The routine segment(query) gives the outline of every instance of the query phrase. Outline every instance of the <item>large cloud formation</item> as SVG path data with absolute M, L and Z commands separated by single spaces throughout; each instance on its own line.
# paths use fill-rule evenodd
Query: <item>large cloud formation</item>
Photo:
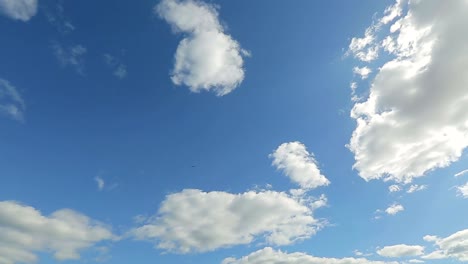
M 397 262 L 393 262 L 373 261 L 363 258 L 328 258 L 316 257 L 308 255 L 304 253 L 286 253 L 281 251 L 277 251 L 268 247 L 261 250 L 252 253 L 239 259 L 232 258 L 228 258 L 223 261 L 222 264 L 284 264 L 355 264 L 397 264 Z
M 0 0 L 0 13 L 12 19 L 16 20 L 20 20 L 25 22 L 31 19 L 37 12 L 37 0 Z
M 204 252 L 210 251 L 220 248 L 243 244 L 249 244 L 256 239 L 260 239 L 270 245 L 287 245 L 310 237 L 323 226 L 322 222 L 313 217 L 313 210 L 319 206 L 309 199 L 295 197 L 282 192 L 266 191 L 257 192 L 251 191 L 238 194 L 233 194 L 225 192 L 205 192 L 193 189 L 188 189 L 167 196 L 156 215 L 147 220 L 145 224 L 132 230 L 130 234 L 135 238 L 141 240 L 154 240 L 157 247 L 166 251 L 177 253 Z
M 155 8 L 157 14 L 171 25 L 176 32 L 182 32 L 186 34 L 185 38 L 180 42 L 175 55 L 175 65 L 173 71 L 172 80 L 175 85 L 187 85 L 192 92 L 213 91 L 219 96 L 225 95 L 233 91 L 244 80 L 243 55 L 247 54 L 240 46 L 238 42 L 233 39 L 228 35 L 224 33 L 224 29 L 218 19 L 218 13 L 214 7 L 200 1 L 190 0 L 162 0 Z
M 330 185 L 330 181 L 325 176 L 321 174 L 315 159 L 313 153 L 309 153 L 305 145 L 296 141 L 297 142 L 282 143 L 270 156 L 273 160 L 272 165 L 278 169 L 283 171 L 285 175 L 289 177 L 293 182 L 298 184 L 303 189 L 313 189 L 322 186 Z
M 53 213 L 49 216 L 44 216 L 37 210 L 32 207 L 9 201 L 4 201 L 0 203 L 0 264 L 29 263 L 37 262 L 36 252 L 52 252 L 57 260 L 72 260 L 80 258 L 80 251 L 90 247 L 99 242 L 106 240 L 112 240 L 116 239 L 109 228 L 77 212 L 67 209 L 60 210 Z
M 365 101 L 355 103 L 351 115 L 358 123 L 352 137 L 348 148 L 354 153 L 356 161 L 354 167 L 365 180 L 380 179 L 391 180 L 403 183 L 407 183 L 433 169 L 444 167 L 459 159 L 463 151 L 468 145 L 468 62 L 468 37 L 466 30 L 468 23 L 468 2 L 463 0 L 443 1 L 435 0 L 413 1 L 397 0 L 395 5 L 387 9 L 386 15 L 367 30 L 365 38 L 354 38 L 349 49 L 357 58 L 362 57 L 361 53 L 377 48 L 386 51 L 392 59 L 386 61 L 377 73 L 372 83 L 369 96 Z M 380 31 L 388 27 L 390 33 L 380 36 Z

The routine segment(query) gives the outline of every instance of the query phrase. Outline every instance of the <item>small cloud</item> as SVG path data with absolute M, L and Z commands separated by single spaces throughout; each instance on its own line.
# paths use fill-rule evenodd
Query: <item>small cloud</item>
M 126 65 L 122 63 L 120 59 L 116 57 L 109 54 L 104 54 L 103 58 L 107 66 L 112 69 L 113 73 L 113 75 L 120 79 L 122 79 L 126 77 L 127 75 L 127 69 Z
M 80 45 L 75 45 L 68 47 L 64 47 L 57 42 L 53 42 L 52 47 L 54 54 L 58 60 L 61 66 L 64 67 L 70 66 L 74 68 L 76 72 L 82 75 L 84 74 L 84 56 L 88 50 L 84 46 Z
M 466 175 L 468 175 L 468 169 L 467 169 L 465 170 L 464 170 L 455 174 L 454 176 L 456 177 L 460 177 Z
M 466 199 L 468 198 L 468 181 L 466 184 L 459 186 L 455 187 L 457 188 L 458 195 Z
M 388 187 L 389 191 L 389 192 L 394 193 L 392 192 L 397 192 L 401 191 L 401 189 L 399 185 L 392 185 Z
M 16 88 L 12 85 L 6 80 L 0 78 L 0 114 L 5 115 L 15 120 L 22 122 L 24 121 L 24 115 L 26 107 L 25 103 L 21 95 Z
M 354 67 L 353 71 L 355 75 L 356 74 L 359 75 L 362 80 L 367 79 L 372 72 L 372 71 L 369 67 L 365 66 L 363 67 Z
M 0 0 L 0 14 L 15 20 L 20 20 L 24 22 L 29 21 L 32 17 L 36 15 L 37 11 L 37 7 L 38 5 L 37 0 Z
M 401 245 L 386 246 L 376 252 L 381 256 L 395 258 L 402 257 L 410 257 L 419 256 L 424 254 L 424 247 L 417 245 L 411 245 L 399 244 Z
M 403 211 L 404 211 L 404 207 L 400 204 L 395 203 L 393 204 L 386 209 L 385 212 L 390 215 L 395 215 L 400 212 Z
M 427 185 L 420 185 L 414 184 L 416 185 L 411 185 L 407 191 L 407 193 L 412 193 L 420 191 L 427 189 Z
M 294 142 L 282 143 L 273 153 L 269 155 L 273 160 L 272 165 L 283 172 L 293 182 L 299 185 L 302 189 L 307 190 L 314 189 L 321 186 L 326 186 L 330 184 L 330 182 L 321 172 L 318 166 L 313 153 L 309 153 L 305 145 L 298 141 Z
M 96 181 L 98 189 L 100 190 L 98 191 L 102 191 L 103 190 L 105 186 L 105 182 L 104 179 L 103 179 L 99 176 L 97 176 L 93 179 Z

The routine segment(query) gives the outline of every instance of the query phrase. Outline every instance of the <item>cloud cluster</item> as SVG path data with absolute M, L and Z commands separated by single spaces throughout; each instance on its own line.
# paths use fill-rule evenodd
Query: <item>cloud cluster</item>
M 300 142 L 290 142 L 281 144 L 270 156 L 273 160 L 272 164 L 279 170 L 282 170 L 286 176 L 290 178 L 292 182 L 296 183 L 303 189 L 312 189 L 330 184 L 330 181 L 320 172 L 313 154 L 308 152 L 306 146 Z
M 313 217 L 313 209 L 317 208 L 317 204 L 312 201 L 297 198 L 282 192 L 268 191 L 255 192 L 251 191 L 238 194 L 223 192 L 205 192 L 193 189 L 187 189 L 167 196 L 156 215 L 150 218 L 147 223 L 131 231 L 130 235 L 139 240 L 154 240 L 157 247 L 166 251 L 178 253 L 201 252 L 211 251 L 219 248 L 251 243 L 257 239 L 271 245 L 287 245 L 299 240 L 308 238 L 315 234 L 318 229 L 322 228 L 323 223 Z
M 37 13 L 37 9 L 38 5 L 37 0 L 0 0 L 0 13 L 12 19 L 16 20 L 20 20 L 25 22 L 29 20 Z
M 24 121 L 24 114 L 26 107 L 25 103 L 21 95 L 13 85 L 12 85 L 6 80 L 0 78 L 0 113 L 18 121 Z
M 243 56 L 248 55 L 232 37 L 224 33 L 224 29 L 219 21 L 216 9 L 212 6 L 200 1 L 190 0 L 163 0 L 156 6 L 155 10 L 159 16 L 165 20 L 173 27 L 174 31 L 185 33 L 185 38 L 180 42 L 175 55 L 175 65 L 173 71 L 172 80 L 175 85 L 187 85 L 192 92 L 212 91 L 219 96 L 225 95 L 233 91 L 244 80 Z
M 387 9 L 385 16 L 372 25 L 363 39 L 353 39 L 349 49 L 358 57 L 355 53 L 376 45 L 389 54 L 390 58 L 381 66 L 372 82 L 369 96 L 365 101 L 356 103 L 350 115 L 358 122 L 349 144 L 350 150 L 354 153 L 356 161 L 354 167 L 365 180 L 379 179 L 392 180 L 398 182 L 407 183 L 433 169 L 444 167 L 459 159 L 468 144 L 468 79 L 466 72 L 468 65 L 468 36 L 465 31 L 468 20 L 468 2 L 461 0 L 447 1 L 441 9 L 439 0 L 411 1 L 397 0 L 395 4 Z M 388 23 L 389 32 L 381 36 L 375 32 L 384 29 Z
M 342 259 L 334 258 L 328 258 L 316 257 L 302 253 L 298 252 L 294 253 L 286 253 L 281 251 L 277 251 L 269 247 L 268 247 L 252 253 L 239 259 L 232 258 L 228 258 L 223 261 L 222 264 L 266 264 L 264 263 L 273 264 L 342 264 L 397 264 L 397 262 L 392 262 L 374 261 L 368 260 L 364 258 L 340 258 Z
M 386 246 L 376 252 L 381 256 L 395 258 L 404 257 L 410 257 L 419 256 L 424 254 L 424 247 L 417 245 L 413 245 L 399 244 L 401 245 Z
M 92 220 L 86 216 L 68 209 L 60 210 L 53 213 L 49 216 L 45 216 L 32 207 L 9 201 L 0 202 L 0 264 L 27 263 L 31 263 L 36 262 L 38 258 L 35 252 L 52 252 L 54 256 L 57 260 L 72 260 L 81 258 L 79 252 L 100 242 L 106 240 L 112 240 L 116 239 L 109 228 L 99 223 Z
M 462 262 L 468 262 L 468 228 L 457 232 L 445 238 L 441 238 L 434 236 L 425 236 L 424 240 L 435 243 L 435 245 L 438 249 L 435 251 L 422 257 L 424 259 L 446 259 L 450 258 L 455 259 Z
M 64 47 L 57 42 L 52 43 L 52 48 L 55 55 L 61 66 L 64 67 L 70 66 L 74 68 L 76 72 L 80 74 L 84 74 L 84 56 L 87 52 L 87 50 L 84 46 L 80 45 L 75 45 L 68 47 Z

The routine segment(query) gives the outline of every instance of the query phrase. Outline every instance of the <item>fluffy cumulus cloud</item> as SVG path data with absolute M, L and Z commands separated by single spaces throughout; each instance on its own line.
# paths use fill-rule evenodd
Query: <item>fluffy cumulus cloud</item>
M 37 0 L 0 0 L 0 13 L 12 19 L 16 20 L 27 21 L 31 19 L 37 12 L 37 7 L 38 5 Z
M 264 263 L 273 264 L 341 264 L 397 264 L 397 262 L 392 262 L 374 261 L 363 258 L 327 258 L 311 256 L 304 253 L 286 253 L 281 251 L 277 251 L 268 247 L 261 250 L 252 253 L 239 259 L 232 258 L 228 258 L 223 261 L 222 264 L 266 264 Z
M 410 257 L 419 256 L 424 254 L 424 247 L 417 245 L 413 245 L 399 244 L 401 245 L 386 246 L 376 252 L 381 256 L 395 258 L 404 257 Z
M 151 240 L 155 242 L 157 248 L 167 251 L 177 253 L 204 252 L 211 251 L 219 248 L 251 243 L 256 239 L 272 245 L 287 245 L 299 240 L 311 237 L 323 226 L 323 222 L 313 217 L 313 211 L 317 206 L 309 199 L 300 199 L 281 192 L 267 191 L 256 192 L 252 191 L 238 194 L 233 194 L 225 192 L 205 192 L 193 189 L 187 189 L 167 196 L 156 215 L 148 219 L 144 224 L 130 231 L 130 235 L 139 240 Z
M 425 236 L 424 240 L 431 242 L 433 242 L 438 249 L 422 257 L 422 258 L 427 259 L 447 259 L 451 258 L 463 262 L 468 262 L 468 229 L 464 229 L 466 230 L 459 231 L 445 238 L 441 238 L 434 236 Z
M 57 260 L 72 260 L 80 258 L 80 251 L 90 247 L 99 242 L 106 240 L 112 240 L 116 239 L 109 228 L 79 213 L 66 209 L 57 211 L 48 216 L 44 216 L 37 210 L 32 207 L 9 201 L 0 202 L 0 264 L 29 263 L 37 262 L 38 258 L 36 252 L 51 252 Z
M 197 0 L 162 0 L 155 8 L 158 15 L 169 23 L 176 32 L 181 32 L 185 34 L 185 38 L 180 42 L 175 55 L 175 64 L 172 76 L 172 81 L 177 85 L 185 85 L 189 87 L 192 92 L 212 91 L 219 96 L 225 95 L 233 91 L 244 80 L 243 56 L 249 54 L 241 48 L 239 43 L 230 36 L 226 34 L 218 18 L 218 11 L 212 6 Z
M 313 153 L 309 153 L 305 145 L 300 142 L 290 142 L 281 144 L 270 156 L 273 160 L 272 164 L 278 169 L 283 171 L 293 182 L 298 184 L 302 189 L 311 189 L 327 185 L 331 182 L 323 175 L 322 175 L 318 167 L 315 159 Z
M 21 95 L 17 89 L 11 84 L 6 80 L 0 78 L 0 114 L 4 115 L 16 120 L 20 121 L 24 121 L 24 114 L 26 106 L 24 101 Z
M 465 31 L 468 24 L 468 2 L 464 0 L 445 1 L 442 7 L 439 0 L 412 1 L 398 0 L 395 5 L 388 8 L 384 17 L 374 24 L 363 39 L 352 41 L 350 49 L 358 51 L 376 45 L 389 54 L 390 59 L 383 63 L 372 82 L 369 95 L 364 101 L 356 102 L 350 115 L 357 121 L 357 127 L 353 133 L 349 147 L 356 157 L 354 167 L 365 180 L 382 179 L 405 183 L 409 183 L 416 177 L 423 176 L 426 172 L 449 165 L 459 159 L 468 144 L 468 76 L 466 72 L 468 68 L 468 36 Z
M 403 211 L 404 211 L 404 207 L 400 204 L 395 203 L 393 204 L 386 209 L 385 212 L 390 215 L 395 215 L 400 212 Z

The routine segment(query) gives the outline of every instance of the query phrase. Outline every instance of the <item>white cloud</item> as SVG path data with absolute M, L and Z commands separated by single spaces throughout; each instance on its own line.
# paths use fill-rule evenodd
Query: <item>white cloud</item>
M 392 185 L 388 187 L 390 193 L 391 192 L 397 192 L 401 191 L 401 187 L 398 185 Z
M 361 80 L 362 78 L 363 80 L 368 78 L 370 73 L 372 73 L 372 71 L 369 67 L 365 66 L 363 67 L 354 67 L 353 70 L 354 73 L 360 76 Z
M 0 78 L 0 113 L 18 121 L 24 121 L 24 114 L 26 107 L 25 103 L 21 95 L 16 88 L 12 85 L 6 80 Z
M 31 207 L 10 201 L 0 202 L 0 264 L 29 263 L 37 262 L 38 258 L 36 252 L 51 252 L 57 260 L 74 260 L 80 258 L 80 251 L 84 250 L 104 240 L 113 240 L 117 239 L 112 233 L 109 228 L 81 214 L 68 209 L 59 210 L 53 213 L 49 216 L 44 216 L 37 210 Z
M 122 63 L 120 59 L 116 58 L 116 57 L 109 54 L 104 54 L 104 60 L 107 66 L 111 68 L 113 71 L 114 76 L 115 76 L 120 79 L 122 79 L 126 77 L 127 75 L 127 69 L 126 65 Z
M 101 191 L 103 190 L 105 186 L 105 182 L 104 179 L 103 179 L 99 176 L 95 177 L 94 179 L 96 182 L 97 186 L 100 192 Z
M 306 146 L 300 142 L 290 142 L 281 144 L 270 156 L 273 160 L 272 164 L 279 170 L 283 171 L 285 175 L 289 177 L 293 182 L 298 184 L 302 189 L 311 189 L 330 184 L 329 180 L 320 172 L 313 154 L 308 152 Z
M 424 254 L 424 247 L 417 245 L 411 245 L 399 244 L 401 245 L 386 246 L 376 252 L 381 256 L 397 258 L 402 257 L 410 257 L 419 256 Z
M 427 189 L 427 185 L 420 185 L 414 184 L 416 185 L 412 185 L 408 188 L 407 193 L 412 193 L 420 191 Z
M 424 263 L 424 261 L 416 259 L 412 259 L 407 262 L 409 263 Z
M 256 240 L 263 240 L 266 244 L 277 245 L 287 245 L 311 237 L 325 224 L 313 217 L 313 201 L 309 199 L 297 198 L 281 192 L 267 191 L 256 192 L 252 191 L 239 194 L 233 194 L 225 192 L 205 192 L 198 190 L 188 189 L 181 192 L 168 195 L 161 205 L 156 215 L 152 217 L 143 225 L 130 231 L 130 235 L 139 240 L 150 240 L 155 242 L 157 248 L 174 253 L 205 252 L 220 248 L 243 244 L 249 244 Z
M 354 167 L 365 180 L 381 179 L 407 183 L 431 170 L 447 166 L 459 159 L 468 144 L 468 76 L 466 72 L 468 65 L 468 36 L 465 31 L 468 24 L 468 2 L 461 0 L 448 1 L 441 9 L 439 0 L 427 0 L 423 1 L 410 1 L 404 12 L 399 16 L 385 21 L 397 20 L 390 25 L 390 32 L 383 38 L 391 49 L 387 49 L 393 59 L 388 60 L 378 71 L 370 89 L 370 94 L 366 101 L 354 104 L 351 115 L 358 123 L 350 142 L 349 147 L 354 154 L 356 160 Z M 397 1 L 397 5 L 404 5 L 405 1 Z M 373 42 L 381 43 L 378 39 Z
M 464 170 L 455 174 L 454 176 L 456 177 L 460 177 L 468 174 L 468 169 L 466 170 Z
M 395 204 L 397 203 L 393 204 L 386 209 L 385 212 L 390 215 L 395 215 L 400 212 L 403 211 L 404 211 L 404 207 L 400 204 Z
M 468 229 L 466 229 L 455 233 L 445 238 L 439 238 L 435 236 L 426 236 L 423 238 L 427 241 L 434 242 L 438 249 L 422 257 L 422 258 L 427 259 L 443 259 L 452 258 L 462 262 L 468 262 Z
M 212 6 L 201 1 L 187 0 L 162 0 L 155 9 L 159 16 L 171 24 L 175 31 L 182 32 L 186 34 L 185 38 L 180 42 L 175 55 L 175 64 L 172 77 L 173 83 L 177 85 L 185 85 L 189 87 L 192 92 L 213 91 L 219 96 L 225 95 L 233 91 L 244 80 L 243 56 L 248 55 L 232 37 L 224 33 L 224 29 L 219 21 L 217 10 Z
M 368 260 L 364 258 L 329 258 L 317 257 L 305 254 L 300 252 L 292 253 L 286 253 L 281 251 L 277 251 L 269 247 L 268 247 L 252 253 L 239 259 L 231 258 L 226 258 L 221 264 L 266 264 L 264 263 L 273 264 L 341 264 L 397 264 L 397 262 L 390 262 L 376 261 Z
M 78 74 L 84 74 L 84 56 L 88 50 L 84 46 L 80 45 L 76 45 L 66 48 L 56 42 L 55 41 L 52 45 L 53 50 L 55 55 L 62 67 L 70 66 L 74 68 Z
M 12 19 L 16 20 L 20 20 L 25 22 L 31 19 L 37 12 L 37 0 L 0 0 L 0 13 Z
M 466 184 L 459 186 L 456 187 L 458 192 L 459 196 L 462 196 L 464 198 L 468 198 L 468 181 Z

